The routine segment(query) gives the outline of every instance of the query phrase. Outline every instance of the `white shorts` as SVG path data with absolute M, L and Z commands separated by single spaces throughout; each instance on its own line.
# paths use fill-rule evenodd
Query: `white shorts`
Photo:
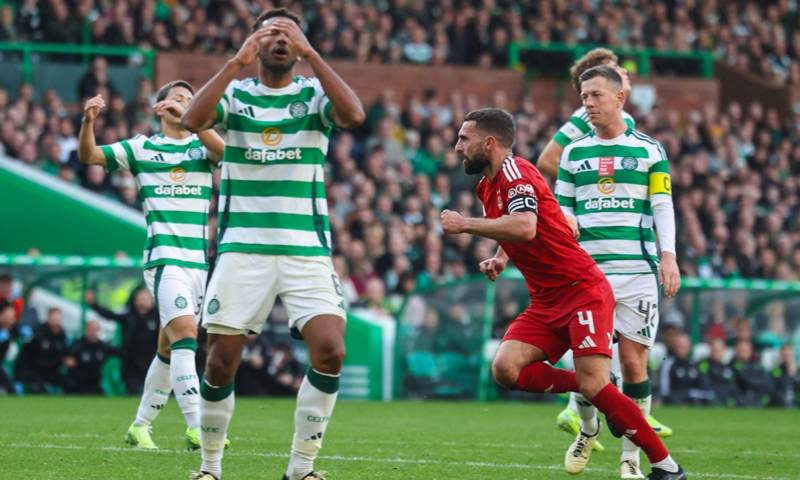
M 608 274 L 607 278 L 613 290 L 616 299 L 614 325 L 617 333 L 633 341 L 649 347 L 653 345 L 657 333 L 659 321 L 659 287 L 655 274 L 640 274 L 634 275 Z
M 147 287 L 154 297 L 159 313 L 161 326 L 165 327 L 172 320 L 181 316 L 195 316 L 195 322 L 199 322 L 199 315 L 202 306 L 207 274 L 206 270 L 195 268 L 189 268 L 171 265 L 161 265 L 144 271 L 144 279 Z
M 331 314 L 346 319 L 341 288 L 330 257 L 316 256 L 294 256 L 223 252 L 219 257 L 208 287 L 203 312 L 202 324 L 210 333 L 235 334 L 260 333 L 277 298 L 279 296 L 289 315 L 289 327 L 299 332 L 310 319 L 318 315 Z

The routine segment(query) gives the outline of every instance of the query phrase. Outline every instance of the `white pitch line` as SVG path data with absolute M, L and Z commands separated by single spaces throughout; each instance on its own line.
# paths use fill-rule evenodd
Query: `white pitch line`
M 466 461 L 460 462 L 429 459 L 396 458 L 331 455 L 322 455 L 317 458 L 321 460 L 352 462 L 365 462 L 399 464 L 457 466 L 467 466 L 481 468 L 501 469 L 505 468 L 525 470 L 563 471 L 563 465 L 534 465 L 514 463 L 507 464 L 486 462 Z M 64 445 L 44 444 L 40 445 L 15 443 L 4 446 L 9 448 L 44 449 L 87 450 L 134 453 L 165 454 L 188 453 L 184 450 L 170 450 L 166 449 L 152 450 L 118 447 L 93 447 L 74 445 Z M 757 476 L 722 473 L 707 473 L 691 472 L 692 477 L 746 480 L 792 480 L 787 477 Z M 232 457 L 288 458 L 288 453 L 282 452 L 234 452 L 225 452 L 225 456 Z M 592 468 L 587 468 L 586 471 L 604 473 L 616 473 L 615 470 Z

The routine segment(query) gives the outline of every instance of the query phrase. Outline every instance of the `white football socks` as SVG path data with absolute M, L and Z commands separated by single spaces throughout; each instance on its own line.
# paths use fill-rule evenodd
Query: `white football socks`
M 134 425 L 141 426 L 150 426 L 155 420 L 168 401 L 171 389 L 170 372 L 170 359 L 157 354 L 152 361 L 146 375 L 143 392 L 137 412 Z

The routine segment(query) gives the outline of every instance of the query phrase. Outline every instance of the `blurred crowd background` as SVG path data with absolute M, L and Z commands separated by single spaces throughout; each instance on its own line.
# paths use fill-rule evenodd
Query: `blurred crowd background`
M 453 148 L 464 113 L 489 104 L 512 112 L 518 126 L 515 153 L 533 161 L 578 105 L 564 102 L 553 116 L 540 112 L 533 97 L 511 98 L 502 90 L 485 99 L 455 91 L 423 90 L 401 97 L 388 85 L 378 101 L 367 105 L 368 121 L 356 130 L 334 133 L 326 166 L 335 264 L 349 305 L 383 316 L 397 315 L 408 293 L 478 274 L 478 262 L 494 254 L 495 242 L 466 235 L 443 237 L 438 215 L 444 207 L 473 215 L 482 214 L 472 190 L 478 178 L 466 176 Z M 509 41 L 603 44 L 623 48 L 710 52 L 729 65 L 776 83 L 800 83 L 800 34 L 797 4 L 789 1 L 607 1 L 396 0 L 372 1 L 283 2 L 306 18 L 309 39 L 324 56 L 360 62 L 473 65 L 507 69 Z M 668 105 L 657 103 L 647 114 L 627 105 L 639 128 L 662 142 L 670 158 L 678 229 L 678 258 L 683 275 L 702 278 L 752 278 L 800 281 L 800 116 L 788 120 L 756 102 L 745 106 L 734 102 L 721 111 L 712 103 L 684 118 Z M 268 1 L 163 1 L 26 0 L 0 3 L 0 41 L 79 43 L 88 36 L 93 44 L 134 45 L 157 50 L 232 54 L 242 42 L 259 12 L 274 5 Z M 12 93 L 0 88 L 0 153 L 138 210 L 142 207 L 130 172 L 107 174 L 102 167 L 82 167 L 76 158 L 77 136 L 84 99 L 101 92 L 109 106 L 97 122 L 98 145 L 158 131 L 151 107 L 158 86 L 143 78 L 133 101 L 125 101 L 108 74 L 110 59 L 95 57 L 78 86 L 79 103 L 65 103 L 54 90 L 35 95 L 27 83 Z M 716 340 L 729 344 L 723 375 L 740 384 L 736 362 L 758 361 L 760 331 L 743 336 L 739 313 L 721 306 L 707 323 L 719 326 L 707 334 L 712 362 Z M 247 348 L 255 371 L 287 372 L 276 389 L 296 387 L 297 361 L 287 344 L 264 335 Z M 69 349 L 92 348 L 96 355 L 125 357 L 125 350 L 93 345 L 92 327 L 88 325 L 84 337 L 70 345 L 62 340 L 59 361 L 73 370 L 80 356 Z M 793 329 L 795 311 L 777 312 L 784 321 L 763 324 L 774 348 L 800 339 Z M 712 402 L 699 382 L 676 394 L 680 381 L 672 378 L 662 395 L 675 401 Z M 684 360 L 681 340 L 665 342 L 673 362 L 662 371 L 661 384 L 673 376 L 674 365 Z M 33 339 L 56 334 L 50 312 L 37 331 L 15 332 Z M 773 364 L 784 365 L 789 377 L 797 376 L 791 345 Z M 152 316 L 152 304 L 148 311 L 133 293 L 126 315 Z M 156 343 L 147 339 L 140 350 L 148 363 Z M 122 325 L 144 323 L 112 317 L 120 313 L 104 312 Z M 693 363 L 703 376 L 717 367 Z M 685 321 L 672 321 L 679 339 Z M 287 364 L 272 368 L 276 357 L 289 359 Z M 17 372 L 23 379 L 36 377 L 32 372 Z M 68 390 L 74 380 L 58 380 Z M 15 300 L 0 292 L 0 302 Z M 731 392 L 734 402 L 748 403 Z M 680 317 L 680 304 L 671 309 Z M 133 379 L 130 393 L 141 380 Z M 774 372 L 762 371 L 769 381 Z M 17 327 L 2 326 L 1 333 Z

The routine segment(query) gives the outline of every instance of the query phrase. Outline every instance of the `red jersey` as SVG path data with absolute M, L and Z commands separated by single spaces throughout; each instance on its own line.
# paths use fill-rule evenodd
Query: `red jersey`
M 500 245 L 524 276 L 532 298 L 542 302 L 556 301 L 560 290 L 581 281 L 595 282 L 604 277 L 592 258 L 578 245 L 559 205 L 542 175 L 535 166 L 522 157 L 510 156 L 503 162 L 501 170 L 491 179 L 483 177 L 475 189 L 483 205 L 485 218 L 496 218 L 518 211 L 533 211 L 538 217 L 536 235 L 532 240 L 519 242 L 499 241 Z

